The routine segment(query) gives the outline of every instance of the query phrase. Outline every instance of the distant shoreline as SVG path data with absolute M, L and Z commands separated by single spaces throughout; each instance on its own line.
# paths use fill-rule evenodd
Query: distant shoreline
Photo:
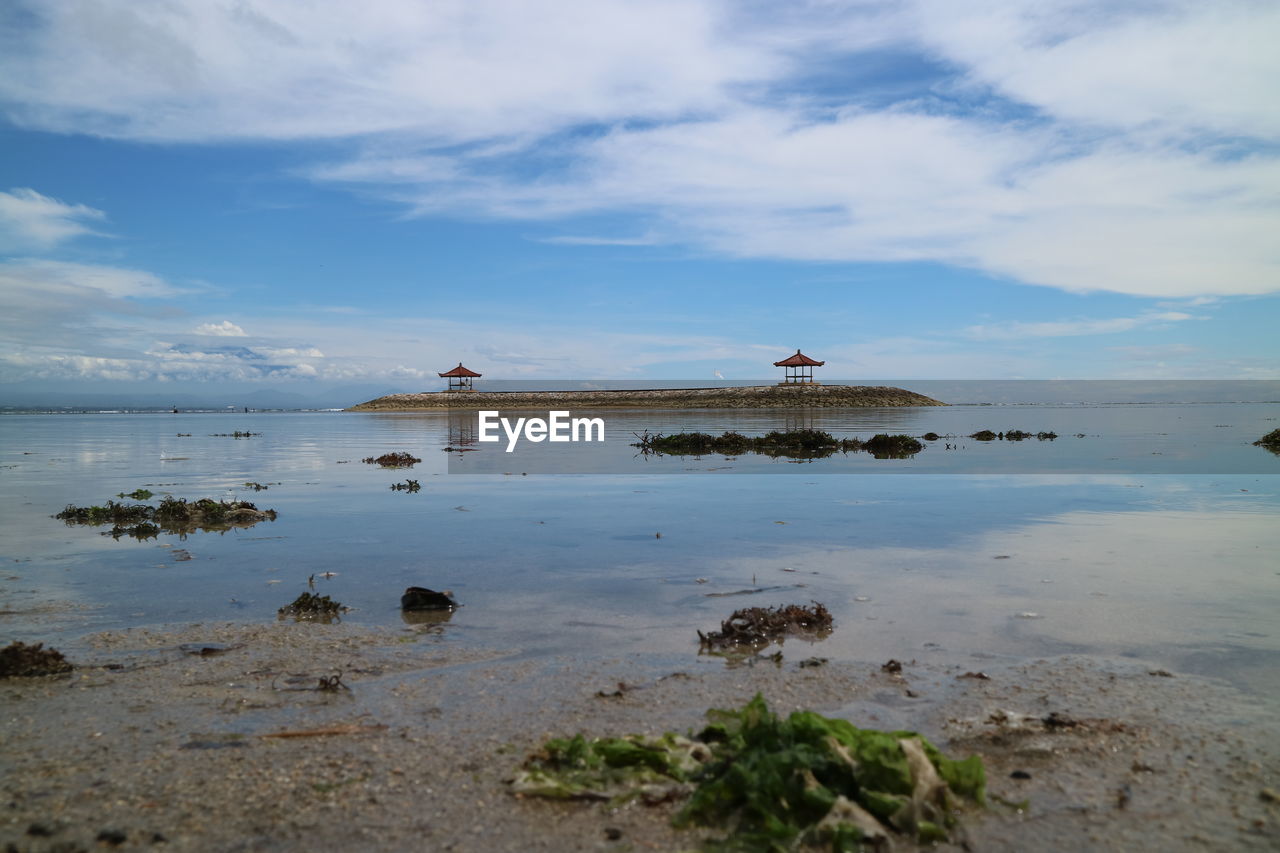
M 556 407 L 592 408 L 684 408 L 755 409 L 809 407 L 866 407 L 943 406 L 947 404 L 921 394 L 890 386 L 812 385 L 774 385 L 707 388 L 498 392 L 438 392 L 388 395 L 348 408 L 348 412 L 505 409 L 548 409 Z

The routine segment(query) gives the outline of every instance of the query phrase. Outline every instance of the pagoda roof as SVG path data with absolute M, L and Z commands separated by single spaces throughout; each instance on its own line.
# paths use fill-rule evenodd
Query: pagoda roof
M 774 366 L 788 367 L 805 366 L 823 366 L 826 362 L 815 360 L 805 355 L 797 348 L 796 354 L 780 361 L 774 362 Z
M 459 362 L 458 366 L 446 372 L 438 373 L 438 376 L 443 378 L 456 377 L 480 377 L 483 375 L 466 368 Z

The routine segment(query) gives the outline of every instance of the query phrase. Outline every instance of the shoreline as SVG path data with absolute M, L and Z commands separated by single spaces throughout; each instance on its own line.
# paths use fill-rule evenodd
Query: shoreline
M 872 728 L 919 730 L 952 756 L 982 755 L 992 797 L 986 810 L 968 809 L 948 850 L 1274 849 L 1279 807 L 1267 798 L 1279 771 L 1275 712 L 1259 699 L 1212 679 L 1157 670 L 1140 660 L 1075 655 L 1009 660 L 903 661 L 900 674 L 863 660 L 800 666 L 808 645 L 779 662 L 733 667 L 687 655 L 529 658 L 518 650 L 461 648 L 447 632 L 418 627 L 391 630 L 285 622 L 268 624 L 206 623 L 105 632 L 88 637 L 69 676 L 7 680 L 2 694 L 8 737 L 0 751 L 7 769 L 0 787 L 10 806 L 0 821 L 0 840 L 21 850 L 90 849 L 105 842 L 173 850 L 241 849 L 692 850 L 706 833 L 673 830 L 669 822 L 680 803 L 624 806 L 515 797 L 505 782 L 546 737 L 682 731 L 702 725 L 707 708 L 740 706 L 758 691 L 778 713 L 807 708 Z M 221 643 L 231 647 L 219 654 L 191 654 L 181 643 Z M 316 690 L 316 680 L 341 672 L 343 690 Z M 1037 722 L 1056 712 L 1079 722 L 1066 727 Z M 1001 714 L 1027 715 L 1030 725 L 991 722 Z
M 630 408 L 744 409 L 748 408 L 859 407 L 874 408 L 948 405 L 927 396 L 892 386 L 858 386 L 807 384 L 678 389 L 547 391 L 512 392 L 508 391 L 432 392 L 387 395 L 347 408 L 347 412 L 507 409 L 547 409 L 561 406 L 581 409 Z

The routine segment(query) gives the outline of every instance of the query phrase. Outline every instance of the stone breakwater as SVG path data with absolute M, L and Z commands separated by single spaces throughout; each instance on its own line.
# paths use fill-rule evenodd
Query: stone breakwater
M 510 392 L 443 392 L 387 395 L 352 407 L 346 411 L 386 411 L 524 409 L 681 408 L 753 409 L 757 408 L 942 406 L 946 404 L 920 394 L 888 386 L 806 385 L 770 385 L 724 388 Z

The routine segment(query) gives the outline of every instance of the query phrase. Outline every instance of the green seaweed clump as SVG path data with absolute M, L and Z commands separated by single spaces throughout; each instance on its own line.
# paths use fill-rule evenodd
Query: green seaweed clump
M 147 500 L 154 496 L 154 493 L 147 489 L 143 488 L 139 488 L 129 493 L 119 493 L 116 497 L 125 498 L 129 498 L 135 500 Z
M 16 641 L 0 650 L 0 678 L 41 676 L 69 672 L 73 667 L 57 649 L 44 649 L 42 642 L 31 645 Z
M 892 845 L 895 839 L 921 843 L 946 841 L 957 820 L 957 809 L 967 800 L 982 806 L 985 800 L 985 771 L 979 756 L 953 761 L 917 732 L 864 729 L 809 711 L 797 711 L 784 718 L 772 713 L 759 693 L 740 710 L 709 710 L 710 724 L 692 740 L 668 733 L 658 738 L 629 738 L 552 740 L 528 760 L 512 784 L 517 793 L 561 798 L 580 797 L 621 800 L 689 795 L 689 799 L 674 819 L 676 827 L 706 827 L 728 831 L 727 837 L 708 842 L 704 849 L 730 851 L 791 851 L 805 844 L 841 852 Z
M 159 532 L 185 534 L 198 530 L 224 530 L 234 527 L 248 527 L 262 521 L 273 520 L 278 516 L 274 510 L 260 510 L 252 503 L 244 501 L 222 501 L 205 498 L 194 501 L 165 497 L 157 507 L 141 504 L 120 504 L 109 500 L 105 506 L 78 507 L 69 505 L 55 517 L 69 524 L 99 525 L 112 524 L 113 528 L 105 534 L 118 539 L 122 536 L 144 539 L 155 537 Z
M 278 610 L 278 616 L 293 616 L 299 619 L 316 618 L 327 621 L 350 609 L 340 603 L 332 600 L 329 596 L 321 596 L 308 592 L 304 592 L 292 603 Z
M 1274 453 L 1280 454 L 1280 428 L 1272 431 L 1253 443 L 1256 446 L 1262 447 Z
M 998 434 L 991 430 L 987 429 L 983 429 L 970 435 L 970 438 L 980 441 L 992 441 L 998 439 Z
M 128 525 L 150 520 L 153 516 L 156 508 L 139 504 L 123 504 L 108 500 L 105 506 L 94 506 L 80 507 L 69 505 L 54 517 L 65 522 L 69 525 L 74 524 L 101 525 L 109 523 L 117 525 Z
M 676 796 L 686 796 L 694 789 L 690 781 L 705 762 L 711 759 L 710 747 L 669 732 L 657 737 L 631 735 L 620 738 L 587 738 L 581 733 L 570 739 L 550 739 L 540 750 L 529 757 L 511 784 L 514 793 L 558 799 L 596 799 L 613 801 L 614 805 L 637 799 L 651 803 L 661 802 Z

